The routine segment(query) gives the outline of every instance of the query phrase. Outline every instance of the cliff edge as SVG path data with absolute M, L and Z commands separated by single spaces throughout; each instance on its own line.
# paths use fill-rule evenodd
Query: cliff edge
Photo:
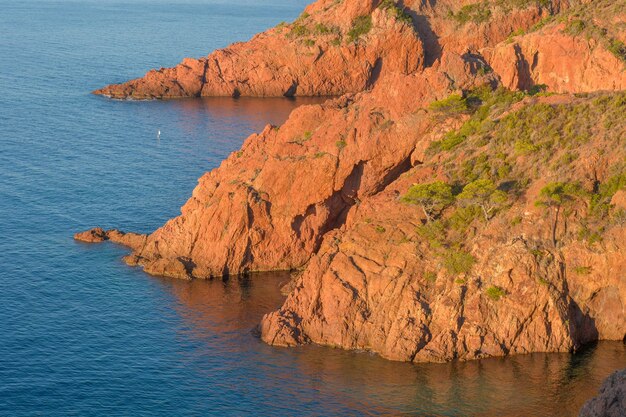
M 156 275 L 188 279 L 275 270 L 298 270 L 284 306 L 263 318 L 260 334 L 267 343 L 286 346 L 308 343 L 374 351 L 389 359 L 409 361 L 444 361 L 540 351 L 570 351 L 596 339 L 622 340 L 626 334 L 626 220 L 626 121 L 625 10 L 623 1 L 574 2 L 562 1 L 444 2 L 317 1 L 296 21 L 202 58 L 120 85 L 106 87 L 97 93 L 126 98 L 165 98 L 206 95 L 341 95 L 322 104 L 297 108 L 282 126 L 269 126 L 251 137 L 216 169 L 204 175 L 179 216 L 147 236 L 98 229 L 75 235 L 79 241 L 115 241 L 133 249 L 126 261 Z

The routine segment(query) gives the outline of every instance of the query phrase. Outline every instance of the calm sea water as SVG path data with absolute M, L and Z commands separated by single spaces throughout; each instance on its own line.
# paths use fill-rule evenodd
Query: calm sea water
M 263 345 L 251 332 L 263 314 L 279 306 L 282 300 L 277 287 L 288 278 L 279 274 L 210 282 L 182 282 L 150 277 L 121 263 L 125 250 L 112 245 L 86 246 L 72 241 L 73 232 L 98 225 L 148 233 L 177 214 L 203 172 L 215 167 L 250 134 L 270 122 L 280 124 L 294 107 L 307 101 L 220 99 L 144 102 L 111 101 L 88 94 L 92 89 L 142 75 L 148 68 L 174 65 L 186 56 L 200 56 L 300 14 L 305 0 L 161 1 L 106 1 L 102 0 L 0 1 L 0 416 L 135 415 L 306 415 L 361 414 L 572 416 L 612 370 L 626 366 L 626 350 L 622 343 L 602 343 L 579 355 L 544 354 L 443 365 L 415 365 L 385 361 L 372 355 L 321 348 L 280 349 Z

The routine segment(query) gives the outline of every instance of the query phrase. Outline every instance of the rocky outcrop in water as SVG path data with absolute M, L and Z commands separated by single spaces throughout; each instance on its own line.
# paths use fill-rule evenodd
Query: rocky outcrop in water
M 320 1 L 307 9 L 298 20 L 291 24 L 282 24 L 243 43 L 237 43 L 225 49 L 216 51 L 205 58 L 195 59 L 188 58 L 176 67 L 150 71 L 142 78 L 122 84 L 108 86 L 94 93 L 117 98 L 131 98 L 136 99 L 211 96 L 254 96 L 258 97 L 279 96 L 328 96 L 360 91 L 373 84 L 382 72 L 399 71 L 403 73 L 413 72 L 423 67 L 423 47 L 420 39 L 411 25 L 376 7 L 373 2 L 347 2 L 325 5 Z M 362 15 L 369 16 L 361 21 L 356 31 L 351 31 L 352 20 Z
M 614 373 L 607 378 L 600 389 L 598 396 L 588 401 L 581 410 L 579 417 L 620 417 L 626 415 L 626 369 Z
M 109 230 L 105 230 L 101 228 L 95 228 L 84 232 L 77 233 L 73 236 L 75 240 L 85 243 L 99 243 L 107 241 L 123 245 L 132 249 L 135 250 L 142 248 L 145 244 L 146 236 L 134 233 L 125 233 L 115 229 Z
M 384 74 L 395 73 L 410 74 L 438 62 L 445 52 L 471 56 L 481 62 L 487 62 L 500 75 L 505 86 L 512 88 L 529 88 L 536 84 L 545 84 L 553 91 L 561 92 L 578 90 L 619 89 L 624 87 L 626 79 L 618 60 L 609 50 L 615 39 L 607 35 L 605 26 L 614 27 L 616 22 L 600 22 L 583 33 L 569 34 L 565 24 L 552 22 L 554 14 L 576 3 L 556 0 L 549 2 L 501 2 L 498 7 L 479 2 L 460 8 L 457 1 L 443 1 L 427 4 L 421 1 L 406 1 L 403 6 L 386 1 L 316 1 L 293 23 L 280 25 L 256 36 L 247 42 L 237 43 L 199 59 L 187 58 L 176 67 L 149 71 L 144 77 L 121 84 L 111 85 L 94 92 L 114 98 L 131 98 L 136 99 L 211 96 L 325 96 L 359 92 L 371 87 Z M 612 13 L 611 9 L 595 15 L 605 18 Z M 595 38 L 586 36 L 589 31 L 603 33 Z
M 461 7 L 455 2 L 405 2 L 406 9 L 389 2 L 317 1 L 299 20 L 201 59 L 99 92 L 115 97 L 154 98 L 205 95 L 289 95 L 346 94 L 322 104 L 297 108 L 283 126 L 269 126 L 251 137 L 217 169 L 204 175 L 179 216 L 148 236 L 98 230 L 76 235 L 80 241 L 118 241 L 134 250 L 125 260 L 151 274 L 182 278 L 208 278 L 255 271 L 300 270 L 284 306 L 262 319 L 261 335 L 267 343 L 285 346 L 308 343 L 374 351 L 390 359 L 410 361 L 444 361 L 540 351 L 569 351 L 596 339 L 622 340 L 626 332 L 625 223 L 620 197 L 626 183 L 624 93 L 592 93 L 597 90 L 623 90 L 625 50 L 619 49 L 624 33 L 614 29 L 625 16 L 618 2 L 525 2 L 475 3 Z M 305 64 L 297 59 L 312 42 L 322 51 Z M 423 192 L 434 192 L 441 201 L 424 203 Z M 436 184 L 432 191 L 412 187 Z M 410 199 L 412 190 L 423 197 Z

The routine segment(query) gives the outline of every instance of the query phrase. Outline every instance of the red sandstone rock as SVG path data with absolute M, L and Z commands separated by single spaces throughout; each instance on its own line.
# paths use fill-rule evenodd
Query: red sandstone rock
M 611 200 L 611 204 L 617 209 L 619 209 L 626 210 L 626 190 L 618 190 Z
M 135 250 L 139 250 L 145 245 L 146 235 L 142 235 L 134 233 L 125 233 L 115 229 L 106 231 L 101 228 L 95 228 L 90 230 L 74 234 L 74 240 L 90 243 L 100 243 L 105 241 L 109 241 L 123 245 Z
M 262 319 L 262 339 L 269 343 L 287 346 L 311 342 L 351 349 L 369 349 L 393 360 L 442 361 L 538 351 L 568 351 L 594 339 L 621 339 L 626 334 L 625 228 L 611 228 L 600 251 L 575 242 L 545 252 L 545 263 L 534 256 L 531 242 L 545 240 L 550 226 L 534 203 L 545 180 L 534 181 L 514 207 L 524 219 L 515 231 L 510 226 L 512 219 L 504 217 L 475 232 L 472 252 L 477 261 L 473 274 L 453 279 L 438 271 L 434 284 L 424 277 L 440 268 L 434 255 L 412 234 L 422 220 L 414 209 L 397 201 L 412 183 L 440 176 L 443 161 L 425 152 L 431 143 L 466 120 L 464 116 L 439 118 L 428 110 L 428 104 L 456 92 L 487 84 L 523 88 L 546 83 L 551 91 L 576 92 L 623 89 L 623 65 L 602 47 L 563 34 L 557 24 L 506 42 L 512 30 L 529 28 L 548 13 L 538 5 L 506 13 L 494 10 L 497 19 L 481 24 L 458 25 L 448 18 L 448 8 L 458 12 L 458 2 L 442 1 L 434 5 L 406 2 L 417 18 L 416 32 L 370 2 L 321 0 L 307 8 L 311 26 L 320 22 L 337 26 L 345 35 L 354 17 L 372 12 L 373 30 L 354 44 L 333 45 L 330 33 L 315 39 L 315 46 L 287 36 L 288 29 L 274 29 L 199 60 L 187 60 L 176 68 L 149 73 L 146 77 L 98 91 L 114 97 L 155 98 L 206 95 L 315 95 L 350 93 L 322 104 L 297 108 L 282 127 L 269 126 L 250 138 L 217 169 L 204 175 L 180 214 L 149 236 L 97 230 L 76 235 L 78 240 L 99 241 L 108 239 L 132 247 L 126 263 L 141 266 L 151 274 L 187 279 L 212 277 L 254 271 L 304 269 L 283 307 Z M 608 146 L 596 137 L 581 154 L 576 177 L 588 187 L 624 154 L 598 151 L 597 146 Z M 571 102 L 571 96 L 526 99 L 519 108 L 540 100 L 551 105 Z M 495 302 L 484 294 L 488 286 L 500 287 L 508 295 Z M 530 55 L 537 57 L 526 79 L 520 71 Z M 554 42 L 567 42 L 572 50 L 563 56 Z M 594 265 L 587 276 L 573 273 L 573 268 Z M 554 1 L 552 6 L 557 12 L 564 2 Z
M 343 225 L 349 211 L 360 199 L 376 193 L 411 166 L 411 156 L 418 140 L 434 126 L 434 122 L 422 114 L 406 113 L 405 109 L 423 106 L 438 95 L 451 90 L 451 76 L 459 86 L 473 86 L 474 78 L 458 56 L 445 59 L 461 70 L 450 70 L 446 77 L 433 69 L 418 75 L 396 78 L 382 79 L 371 94 L 345 97 L 319 105 L 302 107 L 294 111 L 287 122 L 279 128 L 268 127 L 260 134 L 247 139 L 240 152 L 232 154 L 218 169 L 203 176 L 190 199 L 182 209 L 182 214 L 149 236 L 145 245 L 134 252 L 132 263 L 143 266 L 147 273 L 185 278 L 189 275 L 202 278 L 256 271 L 299 268 L 303 266 L 318 249 L 324 234 Z M 186 270 L 179 267 L 181 257 L 188 260 Z M 352 105 L 355 99 L 359 101 L 360 107 Z M 387 104 L 392 97 L 394 105 Z
M 106 232 L 101 228 L 96 228 L 83 232 L 77 233 L 73 236 L 75 240 L 87 243 L 99 243 L 108 240 L 107 232 Z
M 565 24 L 557 24 L 529 34 L 517 37 L 510 43 L 505 42 L 496 46 L 482 51 L 493 70 L 499 75 L 504 86 L 513 89 L 529 89 L 536 85 L 545 85 L 550 92 L 586 92 L 600 90 L 621 90 L 626 88 L 626 72 L 624 63 L 607 49 L 602 43 L 593 39 L 589 40 L 582 36 L 572 36 L 564 33 Z
M 375 82 L 381 72 L 396 71 L 410 73 L 419 70 L 423 64 L 423 49 L 420 39 L 411 26 L 397 20 L 384 11 L 360 2 L 347 2 L 333 7 L 328 10 L 311 11 L 311 16 L 301 19 L 291 26 L 278 27 L 256 36 L 248 42 L 234 44 L 225 49 L 216 51 L 205 58 L 197 59 L 188 58 L 174 68 L 153 70 L 141 78 L 122 84 L 109 86 L 94 92 L 115 98 L 132 98 L 136 99 L 208 96 L 326 96 L 361 91 Z M 354 16 L 371 13 L 373 28 L 357 42 L 347 42 L 345 37 Z M 307 34 L 299 35 L 298 28 L 306 27 Z M 319 22 L 324 22 L 323 29 L 316 29 Z M 356 8 L 345 6 L 359 4 Z
M 475 57 L 474 70 L 478 68 L 477 63 L 484 62 L 478 51 L 482 48 L 496 46 L 516 30 L 526 30 L 549 14 L 549 9 L 532 4 L 525 8 L 509 10 L 494 10 L 494 19 L 487 23 L 458 25 L 449 15 L 450 10 L 459 8 L 458 2 L 448 0 L 426 5 L 419 1 L 404 2 L 406 12 L 415 14 L 414 28 L 377 7 L 381 1 L 350 1 L 340 2 L 319 0 L 307 7 L 305 15 L 289 25 L 280 25 L 254 37 L 249 42 L 237 43 L 199 59 L 186 58 L 177 67 L 150 71 L 142 78 L 96 90 L 95 93 L 115 98 L 145 99 L 208 96 L 325 96 L 359 92 L 374 85 L 381 75 L 397 72 L 408 74 L 421 70 L 424 66 L 438 65 L 444 52 Z M 354 43 L 348 38 L 354 18 L 371 15 L 373 28 Z M 556 12 L 562 7 L 560 1 L 555 1 L 552 7 Z
M 613 249 L 597 252 L 576 241 L 559 251 L 542 256 L 548 263 L 538 262 L 530 247 L 535 235 L 541 235 L 547 224 L 538 219 L 525 224 L 517 231 L 511 231 L 504 219 L 484 230 L 472 241 L 477 262 L 472 274 L 456 280 L 443 272 L 432 252 L 415 240 L 415 227 L 421 223 L 416 208 L 398 203 L 397 196 L 413 184 L 433 175 L 427 170 L 421 169 L 392 183 L 385 191 L 362 202 L 345 229 L 328 235 L 318 253 L 310 262 L 281 309 L 265 316 L 261 327 L 263 340 L 273 345 L 286 346 L 311 343 L 374 351 L 389 359 L 420 362 L 445 361 L 541 351 L 569 351 L 597 338 L 621 340 L 626 332 L 626 313 L 623 302 L 626 298 L 626 258 L 622 255 L 626 249 L 626 231 L 622 226 L 606 237 L 606 245 Z M 497 301 L 486 296 L 485 289 L 491 286 L 502 288 L 508 295 Z M 578 274 L 574 266 L 594 265 L 590 273 Z M 433 282 L 426 277 L 438 270 Z

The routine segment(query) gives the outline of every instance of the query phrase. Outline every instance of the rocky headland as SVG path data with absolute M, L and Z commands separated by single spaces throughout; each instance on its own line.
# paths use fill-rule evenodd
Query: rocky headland
M 394 1 L 318 0 L 296 20 L 200 59 L 187 59 L 174 68 L 149 72 L 145 77 L 95 91 L 114 98 L 169 98 L 193 96 L 269 96 L 334 95 L 326 103 L 297 108 L 282 126 L 269 126 L 251 137 L 218 168 L 204 175 L 180 214 L 149 236 L 96 229 L 75 235 L 84 242 L 114 241 L 133 250 L 124 260 L 152 274 L 186 279 L 219 277 L 258 271 L 291 270 L 295 274 L 283 307 L 265 316 L 260 326 L 262 340 L 280 346 L 314 343 L 341 348 L 371 350 L 388 359 L 407 361 L 445 361 L 521 353 L 572 351 L 594 340 L 623 340 L 626 332 L 626 1 L 511 0 L 491 1 Z

